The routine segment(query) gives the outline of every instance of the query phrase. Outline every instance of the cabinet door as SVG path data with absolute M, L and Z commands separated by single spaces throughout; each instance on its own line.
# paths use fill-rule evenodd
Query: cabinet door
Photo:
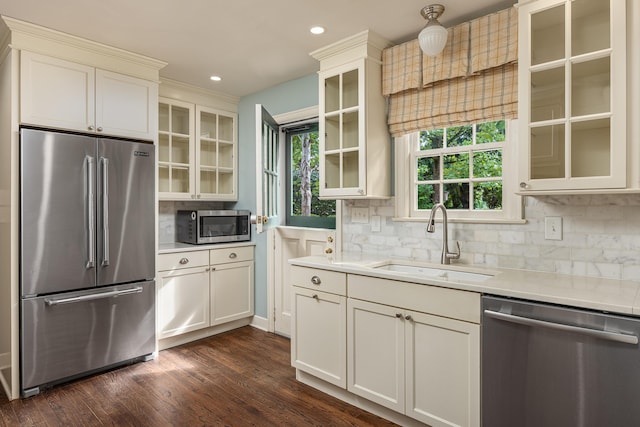
M 348 390 L 353 393 L 401 413 L 405 412 L 404 349 L 404 320 L 402 310 L 392 307 L 348 298 L 347 331 L 347 360 Z
M 293 291 L 291 341 L 291 362 L 294 367 L 342 388 L 346 388 L 346 297 L 307 289 L 294 286 Z
M 209 273 L 206 267 L 189 268 L 159 273 L 159 281 L 157 302 L 158 310 L 158 338 L 161 339 L 204 328 L 209 326 Z
M 20 119 L 21 123 L 81 131 L 85 132 L 92 129 L 95 125 L 94 120 L 94 86 L 95 72 L 94 68 L 25 51 L 21 51 L 20 106 Z
M 209 200 L 218 200 L 233 201 L 237 200 L 237 157 L 236 114 L 223 112 L 197 105 L 196 110 L 196 194 L 198 199 Z
M 195 158 L 194 116 L 195 105 L 166 98 L 160 98 L 158 106 L 158 194 L 160 200 L 176 200 L 193 199 L 195 195 L 195 174 L 194 170 Z
M 406 359 L 406 415 L 435 427 L 448 426 L 480 426 L 480 342 L 480 325 L 427 314 L 411 312 L 407 314 L 409 318 L 405 325 Z
M 96 117 L 96 130 L 101 133 L 148 140 L 154 140 L 157 129 L 157 113 L 158 92 L 157 83 L 99 69 L 96 72 L 96 105 L 95 109 Z
M 624 0 L 541 0 L 528 3 L 519 8 L 519 79 L 520 155 L 521 191 L 623 188 L 627 185 L 626 78 L 626 25 Z
M 247 317 L 252 316 L 254 312 L 254 296 L 253 292 L 254 276 L 254 261 L 247 261 L 217 265 L 211 267 L 211 291 L 210 300 L 211 314 L 211 326 Z

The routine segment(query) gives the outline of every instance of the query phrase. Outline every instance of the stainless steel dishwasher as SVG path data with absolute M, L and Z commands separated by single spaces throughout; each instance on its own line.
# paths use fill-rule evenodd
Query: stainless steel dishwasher
M 504 298 L 485 296 L 482 301 L 483 308 L 482 331 L 482 427 L 589 427 L 640 426 L 640 349 L 638 343 L 640 332 L 640 318 L 630 317 Z

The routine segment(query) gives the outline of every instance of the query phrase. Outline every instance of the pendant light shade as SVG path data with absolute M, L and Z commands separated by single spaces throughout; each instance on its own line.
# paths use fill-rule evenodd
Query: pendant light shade
M 436 56 L 440 54 L 444 48 L 446 44 L 448 33 L 447 29 L 442 26 L 437 19 L 444 11 L 444 6 L 437 4 L 425 7 L 421 10 L 421 14 L 427 21 L 427 23 L 423 30 L 420 32 L 418 37 L 420 46 L 425 55 L 432 56 Z

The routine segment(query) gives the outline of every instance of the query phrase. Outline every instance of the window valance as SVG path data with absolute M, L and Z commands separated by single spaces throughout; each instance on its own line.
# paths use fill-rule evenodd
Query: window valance
M 517 117 L 517 13 L 514 7 L 449 28 L 448 44 L 438 57 L 430 57 L 422 54 L 417 39 L 383 50 L 383 94 L 389 96 L 390 108 L 388 121 L 391 133 L 396 136 L 421 129 L 456 125 L 481 120 L 507 119 Z

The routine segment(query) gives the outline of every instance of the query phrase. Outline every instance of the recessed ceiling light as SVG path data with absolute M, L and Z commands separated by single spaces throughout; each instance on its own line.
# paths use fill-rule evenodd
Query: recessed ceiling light
M 221 77 L 216 75 L 212 75 L 210 78 L 210 80 L 215 81 L 213 82 L 218 82 L 222 80 L 222 78 Z
M 316 35 L 323 34 L 325 31 L 324 27 L 318 26 L 314 26 L 310 28 L 310 31 L 311 33 Z

